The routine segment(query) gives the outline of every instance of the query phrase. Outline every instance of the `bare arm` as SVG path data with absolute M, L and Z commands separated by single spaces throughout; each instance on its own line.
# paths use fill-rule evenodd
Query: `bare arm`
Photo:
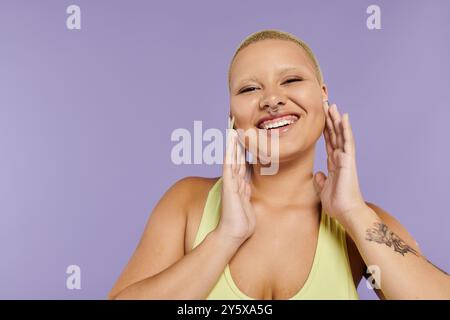
M 315 174 L 315 183 L 325 210 L 342 224 L 352 239 L 365 263 L 369 267 L 374 266 L 380 275 L 378 284 L 382 292 L 381 298 L 392 299 L 450 299 L 450 277 L 442 270 L 436 267 L 421 254 L 416 243 L 402 226 L 388 214 L 375 206 L 368 206 L 360 190 L 356 165 L 355 142 L 349 119 L 348 113 L 341 116 L 335 103 L 330 107 L 324 102 L 324 110 L 326 125 L 324 129 L 324 135 L 327 154 L 328 177 L 322 171 Z
M 203 242 L 185 256 L 168 268 L 155 275 L 150 276 L 127 287 L 116 295 L 111 294 L 110 298 L 119 299 L 205 299 L 222 272 L 225 266 L 231 258 L 236 250 L 234 246 L 223 242 L 221 237 L 215 230 L 206 236 Z
M 227 240 L 217 229 L 207 235 L 204 241 L 186 255 L 184 255 L 184 232 L 186 225 L 186 212 L 190 194 L 195 186 L 195 178 L 186 178 L 181 180 L 169 189 L 156 206 L 151 215 L 139 244 L 128 264 L 108 296 L 109 299 L 204 299 L 212 288 L 226 265 L 238 247 L 238 244 Z
M 416 242 L 401 224 L 385 211 L 375 205 L 368 203 L 366 207 L 361 207 L 352 214 L 353 219 L 347 222 L 345 226 L 356 245 L 366 265 L 371 266 L 376 265 L 379 269 L 380 280 L 379 286 L 382 290 L 375 290 L 381 299 L 450 299 L 450 278 L 446 272 L 435 266 L 423 256 Z
M 192 194 L 199 190 L 194 178 L 183 179 L 174 185 L 163 197 L 153 211 L 140 242 L 129 263 L 108 297 L 112 299 L 203 299 L 207 297 L 226 265 L 241 245 L 254 231 L 254 214 L 250 202 L 250 185 L 245 179 L 246 168 L 245 163 L 245 155 L 242 151 L 236 134 L 232 134 L 228 140 L 226 154 L 226 160 L 223 167 L 223 181 L 221 203 L 221 215 L 219 224 L 216 229 L 208 234 L 201 244 L 184 256 L 184 245 L 187 211 L 192 201 Z

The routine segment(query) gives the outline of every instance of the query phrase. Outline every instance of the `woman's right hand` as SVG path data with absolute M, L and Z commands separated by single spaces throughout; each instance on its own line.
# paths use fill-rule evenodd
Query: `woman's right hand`
M 244 241 L 252 235 L 255 229 L 256 219 L 253 207 L 250 201 L 251 192 L 250 181 L 246 179 L 247 175 L 247 168 L 245 158 L 245 150 L 238 137 L 237 131 L 233 129 L 229 129 L 227 140 L 226 152 L 223 167 L 221 198 L 221 218 L 216 230 L 224 239 L 240 246 Z

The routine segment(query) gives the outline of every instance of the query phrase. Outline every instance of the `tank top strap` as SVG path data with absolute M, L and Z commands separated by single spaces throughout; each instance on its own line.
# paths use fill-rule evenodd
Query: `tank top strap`
M 334 218 L 333 218 L 328 215 L 326 215 L 327 224 L 330 231 L 338 240 L 339 244 L 339 246 L 343 248 L 344 245 L 346 245 L 346 231 L 345 229 L 339 221 Z M 346 246 L 345 249 L 346 251 Z
M 219 222 L 220 218 L 221 195 L 222 177 L 220 177 L 213 186 L 208 193 L 207 199 L 203 211 L 200 224 L 196 235 L 193 247 L 194 248 L 202 242 L 209 232 L 213 231 L 216 227 Z
M 330 217 L 325 211 L 323 225 L 325 233 L 322 239 L 323 243 L 323 249 L 321 252 L 321 262 L 319 274 L 321 274 L 321 282 L 328 284 L 343 291 L 341 295 L 350 299 L 358 299 L 358 295 L 354 284 L 347 247 L 346 231 L 342 224 L 337 221 L 337 219 Z

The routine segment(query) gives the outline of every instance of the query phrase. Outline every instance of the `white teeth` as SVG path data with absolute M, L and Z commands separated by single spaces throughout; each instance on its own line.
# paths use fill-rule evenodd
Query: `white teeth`
M 267 130 L 270 129 L 276 128 L 294 123 L 298 119 L 284 119 L 278 121 L 265 123 L 262 124 L 262 127 Z

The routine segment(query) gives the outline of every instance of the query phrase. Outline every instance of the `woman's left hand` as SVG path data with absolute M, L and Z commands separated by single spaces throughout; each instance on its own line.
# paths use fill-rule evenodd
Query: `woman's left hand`
M 330 106 L 324 102 L 324 109 L 326 120 L 325 127 L 323 132 L 327 151 L 327 161 L 328 177 L 321 170 L 314 175 L 314 182 L 322 203 L 323 208 L 328 215 L 335 218 L 342 223 L 348 221 L 349 216 L 353 210 L 367 206 L 360 191 L 358 180 L 355 155 L 355 143 L 349 120 L 348 112 L 341 117 L 335 103 Z

